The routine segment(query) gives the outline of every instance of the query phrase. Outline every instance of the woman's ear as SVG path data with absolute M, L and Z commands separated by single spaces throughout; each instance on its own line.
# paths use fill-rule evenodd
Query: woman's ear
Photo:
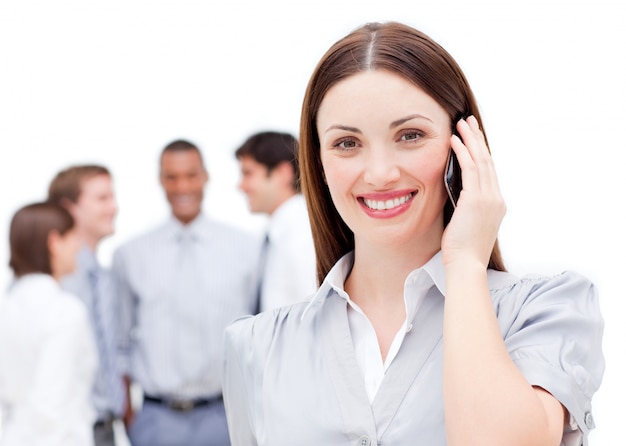
M 55 231 L 54 229 L 49 232 L 47 240 L 48 251 L 51 259 L 56 255 L 61 237 L 60 233 L 56 230 Z

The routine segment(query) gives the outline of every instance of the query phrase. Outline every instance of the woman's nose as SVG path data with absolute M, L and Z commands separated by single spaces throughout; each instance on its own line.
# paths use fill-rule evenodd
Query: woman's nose
M 367 183 L 375 187 L 379 188 L 387 186 L 397 181 L 400 177 L 400 167 L 393 154 L 381 149 L 375 149 L 370 151 L 365 159 L 364 180 Z

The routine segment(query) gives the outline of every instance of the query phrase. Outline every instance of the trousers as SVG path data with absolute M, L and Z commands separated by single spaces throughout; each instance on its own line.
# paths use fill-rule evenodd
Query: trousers
M 219 400 L 213 404 L 196 408 L 188 411 L 176 411 L 164 405 L 148 401 L 144 401 L 143 405 L 137 414 L 129 429 L 129 439 L 132 446 L 230 446 L 226 415 L 223 401 Z
M 116 446 L 112 419 L 107 421 L 94 424 L 94 442 L 95 446 Z

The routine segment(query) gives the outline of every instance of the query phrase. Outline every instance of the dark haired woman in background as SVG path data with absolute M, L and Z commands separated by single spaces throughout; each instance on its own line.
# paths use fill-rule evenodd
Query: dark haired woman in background
M 1 446 L 89 446 L 93 444 L 93 429 L 94 413 L 89 399 L 97 361 L 97 357 L 85 307 L 76 297 L 63 291 L 58 284 L 60 277 L 73 271 L 78 244 L 71 215 L 62 206 L 46 203 L 36 203 L 23 207 L 15 213 L 10 226 L 10 266 L 14 272 L 15 280 L 0 307 L 0 400 L 3 416 Z

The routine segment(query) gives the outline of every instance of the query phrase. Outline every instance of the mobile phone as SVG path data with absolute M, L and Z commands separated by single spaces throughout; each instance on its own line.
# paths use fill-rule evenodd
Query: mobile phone
M 454 151 L 450 148 L 444 174 L 444 183 L 453 206 L 456 207 L 462 187 L 461 169 L 458 160 Z

